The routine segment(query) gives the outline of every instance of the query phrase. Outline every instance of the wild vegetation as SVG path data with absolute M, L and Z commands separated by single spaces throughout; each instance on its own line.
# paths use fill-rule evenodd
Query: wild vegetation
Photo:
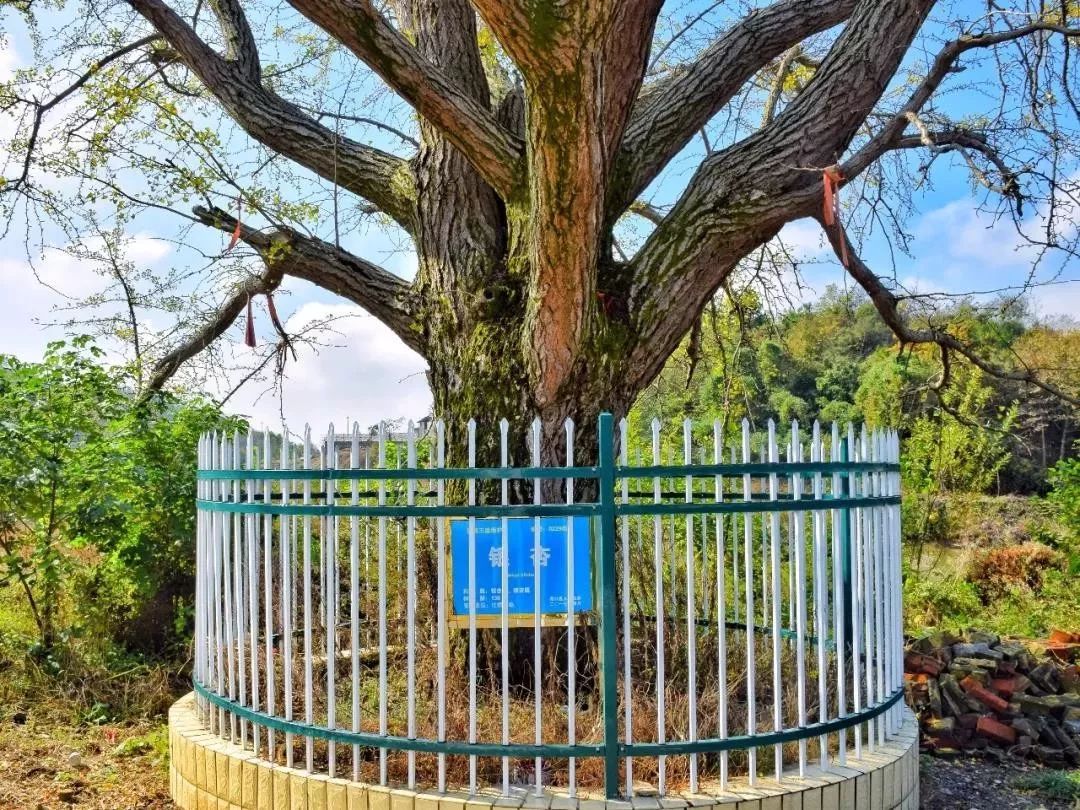
M 940 625 L 955 627 L 981 626 L 1005 633 L 1039 635 L 1056 626 L 1076 629 L 1080 598 L 1073 579 L 1080 571 L 1080 463 L 1077 458 L 1080 410 L 1022 382 L 1000 379 L 964 362 L 952 363 L 944 374 L 934 349 L 898 344 L 863 297 L 832 289 L 816 303 L 771 318 L 759 298 L 749 294 L 713 304 L 653 384 L 642 393 L 630 415 L 636 434 L 645 435 L 650 419 L 688 416 L 703 423 L 719 418 L 730 431 L 740 419 L 777 420 L 783 432 L 790 420 L 899 426 L 902 438 L 907 621 L 912 628 Z M 949 317 L 986 356 L 1020 358 L 1022 362 L 1052 367 L 1055 380 L 1067 391 L 1080 391 L 1080 331 L 1074 323 L 1040 324 L 1018 301 L 982 308 L 963 301 L 956 304 Z
M 902 431 L 908 614 L 912 624 L 981 624 L 1009 632 L 1044 633 L 1051 625 L 1075 623 L 1080 597 L 1068 581 L 1080 568 L 1080 464 L 1074 449 L 1080 414 L 1063 406 L 1048 411 L 1044 395 L 1020 383 L 1004 382 L 969 366 L 954 365 L 948 381 L 921 348 L 900 350 L 865 299 L 832 291 L 816 303 L 773 320 L 751 296 L 716 305 L 630 412 L 632 447 L 647 433 L 649 420 L 691 417 L 706 432 L 718 418 L 731 430 L 743 418 L 789 423 L 791 419 L 898 425 Z M 40 364 L 0 357 L 0 478 L 9 483 L 0 492 L 4 622 L 0 626 L 0 646 L 10 664 L 25 658 L 42 677 L 61 677 L 88 666 L 128 667 L 143 659 L 184 661 L 191 617 L 194 443 L 203 429 L 237 426 L 204 400 L 172 396 L 141 403 L 133 400 L 126 370 L 110 368 L 87 338 L 52 345 Z M 962 306 L 953 319 L 964 324 L 982 352 L 1030 356 L 1080 345 L 1080 331 L 1070 325 L 1038 325 L 1019 306 L 992 315 Z M 86 712 L 112 712 L 109 694 L 82 693 Z M 1076 374 L 1061 366 L 1061 386 L 1080 386 Z
M 717 302 L 630 412 L 631 449 L 642 443 L 654 415 L 668 422 L 689 416 L 703 433 L 718 419 L 732 432 L 742 419 L 779 421 L 782 433 L 791 419 L 899 425 L 902 430 L 906 558 L 905 601 L 910 626 L 983 627 L 1006 633 L 1039 635 L 1056 626 L 1075 629 L 1080 600 L 1071 579 L 1080 572 L 1080 461 L 1076 458 L 1077 412 L 1064 407 L 1049 412 L 1040 393 L 957 364 L 946 381 L 920 348 L 902 350 L 860 297 L 831 291 L 818 302 L 774 319 L 748 294 L 732 304 Z M 58 716 L 67 724 L 124 729 L 108 733 L 120 746 L 129 737 L 137 755 L 158 756 L 144 717 L 159 717 L 185 683 L 190 635 L 193 547 L 195 441 L 204 429 L 243 427 L 206 401 L 174 395 L 140 401 L 132 396 L 128 369 L 109 366 L 90 340 L 52 344 L 39 364 L 0 357 L 0 475 L 7 484 L 1 493 L 3 579 L 0 594 L 0 695 L 10 718 Z M 1027 355 L 1080 343 L 1080 333 L 1072 324 L 1038 325 L 1020 306 L 991 313 L 961 306 L 952 317 L 965 323 L 982 351 Z M 1077 385 L 1063 364 L 1061 386 Z

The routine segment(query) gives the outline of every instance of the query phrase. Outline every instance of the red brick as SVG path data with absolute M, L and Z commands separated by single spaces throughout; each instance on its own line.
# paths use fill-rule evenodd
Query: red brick
M 1064 631 L 1059 629 L 1053 629 L 1049 635 L 1049 641 L 1053 644 L 1059 644 L 1080 643 L 1080 633 L 1072 633 L 1068 631 Z
M 978 720 L 977 727 L 977 732 L 983 736 L 996 742 L 1003 745 L 1009 746 L 1015 743 L 1017 736 L 1016 730 L 999 722 L 990 717 L 982 717 Z
M 913 652 L 910 652 L 905 655 L 905 671 L 912 673 L 924 673 L 935 677 L 940 674 L 943 668 L 942 663 L 931 656 L 921 654 Z
M 967 676 L 961 682 L 961 687 L 971 696 L 995 712 L 1005 712 L 1008 708 L 1008 702 L 983 687 L 973 677 Z
M 1007 698 L 1011 697 L 1018 692 L 1024 692 L 1030 685 L 1030 681 L 1023 676 L 1016 675 L 1011 677 L 993 679 L 990 683 L 991 689 Z

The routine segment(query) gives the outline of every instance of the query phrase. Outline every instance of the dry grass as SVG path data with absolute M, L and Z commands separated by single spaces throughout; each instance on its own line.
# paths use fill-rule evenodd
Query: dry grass
M 634 689 L 631 695 L 634 741 L 657 740 L 657 705 L 655 689 L 655 654 L 643 638 L 632 653 Z M 698 737 L 719 737 L 720 682 L 717 676 L 716 633 L 702 632 L 698 641 Z M 448 740 L 469 739 L 469 685 L 464 634 L 453 638 L 446 678 L 446 724 Z M 481 655 L 478 663 L 476 733 L 479 742 L 499 742 L 502 736 L 501 682 L 498 658 Z M 745 632 L 728 630 L 728 679 L 726 684 L 729 735 L 747 733 Z M 437 736 L 436 652 L 428 645 L 416 649 L 416 737 L 433 739 Z M 688 738 L 690 709 L 685 659 L 673 654 L 666 666 L 666 738 L 670 741 Z M 587 655 L 579 666 L 576 712 L 577 741 L 583 743 L 600 743 L 603 735 L 600 699 Z M 554 676 L 545 685 L 542 707 L 542 739 L 550 744 L 567 740 L 565 657 L 560 665 L 545 662 L 545 677 L 551 664 Z M 531 672 L 510 687 L 509 738 L 513 744 L 534 742 L 534 697 Z M 388 733 L 407 737 L 407 691 L 405 657 L 400 654 L 389 657 L 387 679 Z M 758 731 L 773 730 L 773 712 L 771 639 L 759 636 L 756 647 Z M 360 687 L 360 728 L 367 733 L 379 732 L 378 663 L 362 656 Z M 781 655 L 782 716 L 785 729 L 798 726 L 795 651 L 785 642 Z M 335 681 L 338 728 L 352 728 L 351 662 L 345 658 L 338 663 Z M 578 789 L 586 791 L 603 787 L 603 759 L 585 757 L 576 763 Z M 324 725 L 327 717 L 326 667 L 322 660 L 313 668 L 314 723 Z M 684 789 L 689 783 L 690 757 L 670 756 L 665 759 L 668 791 Z M 818 688 L 815 648 L 807 645 L 807 721 L 817 720 Z M 544 784 L 563 787 L 569 783 L 569 763 L 565 758 L 544 759 Z M 449 756 L 446 761 L 449 786 L 460 789 L 468 785 L 469 765 L 467 757 Z M 500 758 L 480 757 L 477 763 L 479 784 L 500 785 L 503 766 Z M 417 784 L 431 786 L 437 783 L 437 756 L 416 754 Z M 406 753 L 387 751 L 388 781 L 405 784 L 408 774 Z M 635 758 L 634 779 L 655 785 L 658 774 L 657 758 Z M 361 748 L 361 779 L 379 781 L 379 751 Z M 293 717 L 304 720 L 304 672 L 298 663 L 293 672 L 294 696 Z M 534 781 L 534 762 L 529 759 L 510 761 L 511 781 L 522 784 Z M 721 757 L 703 754 L 698 757 L 701 780 L 718 777 Z M 351 746 L 336 746 L 337 773 L 350 776 L 353 770 Z M 744 751 L 729 754 L 731 774 L 745 773 L 748 761 Z M 316 766 L 324 769 L 328 759 L 328 744 L 314 741 Z M 283 716 L 282 673 L 279 667 L 275 677 L 278 691 L 276 715 Z M 772 749 L 759 751 L 759 766 L 763 773 L 772 767 Z M 294 739 L 294 762 L 305 762 L 305 742 Z M 620 668 L 619 702 L 620 733 L 623 728 L 624 693 Z M 785 762 L 797 761 L 798 743 L 785 747 Z M 818 740 L 807 742 L 809 761 L 818 758 Z M 276 735 L 278 761 L 284 762 L 283 735 Z M 324 640 L 318 633 L 312 648 L 323 649 Z M 836 671 L 830 665 L 826 681 L 833 683 Z
M 58 698 L 49 703 L 38 703 L 24 716 L 21 711 L 4 713 L 0 720 L 0 807 L 31 810 L 73 807 L 104 810 L 173 808 L 168 792 L 167 755 L 167 732 L 161 720 L 146 720 L 114 725 L 71 724 L 63 719 L 73 710 L 69 704 Z M 73 764 L 72 753 L 77 754 L 80 761 Z
M 186 688 L 173 668 L 118 654 L 100 639 L 72 637 L 47 654 L 33 647 L 34 627 L 16 593 L 0 590 L 0 806 L 3 810 L 76 807 L 109 810 L 174 807 L 168 797 L 166 710 Z

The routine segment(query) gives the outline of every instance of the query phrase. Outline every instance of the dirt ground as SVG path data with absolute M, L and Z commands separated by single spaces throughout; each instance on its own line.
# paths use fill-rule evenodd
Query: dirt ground
M 156 810 L 175 807 L 169 798 L 167 768 L 167 734 L 164 725 L 149 723 L 122 726 L 96 725 L 68 727 L 21 714 L 4 718 L 0 726 L 0 809 L 5 810 L 49 810 L 74 807 L 97 810 Z
M 100 725 L 66 726 L 18 714 L 0 723 L 0 810 L 46 810 L 74 808 L 89 810 L 162 810 L 175 807 L 168 796 L 167 759 L 167 735 L 164 725 L 149 723 L 120 726 Z M 1000 763 L 977 758 L 936 759 L 925 755 L 921 761 L 921 809 L 935 810 L 1080 810 L 1080 804 L 1050 800 L 1017 789 L 1013 783 L 1018 777 L 1038 771 L 1036 767 L 1005 761 Z
M 1044 770 L 1035 766 L 1018 763 L 1008 759 L 998 762 L 981 758 L 963 757 L 952 759 L 940 759 L 923 755 L 920 768 L 920 807 L 924 810 L 1057 810 L 1075 810 L 1080 807 L 1080 803 L 1055 801 L 1017 789 L 1014 785 L 1015 779 Z

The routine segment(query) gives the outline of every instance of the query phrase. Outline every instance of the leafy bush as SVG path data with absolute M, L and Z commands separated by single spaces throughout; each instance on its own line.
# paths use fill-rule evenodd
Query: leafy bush
M 1006 438 L 1016 416 L 1015 408 L 999 414 L 994 412 L 991 387 L 983 383 L 979 374 L 969 372 L 942 396 L 942 407 L 939 412 L 915 419 L 905 445 L 902 465 L 905 482 L 918 491 L 985 492 L 990 490 L 998 473 L 1009 460 L 1010 454 Z
M 1049 472 L 1049 479 L 1053 488 L 1049 496 L 1050 500 L 1058 506 L 1062 520 L 1074 540 L 1080 542 L 1080 440 L 1074 444 L 1074 452 L 1078 455 L 1071 458 L 1062 460 Z
M 57 671 L 65 666 L 57 647 L 79 635 L 103 642 L 117 638 L 128 646 L 161 651 L 186 608 L 193 568 L 195 444 L 201 431 L 226 423 L 216 408 L 202 401 L 163 396 L 136 405 L 125 372 L 102 365 L 102 353 L 84 337 L 68 343 L 52 343 L 40 364 L 0 355 L 0 479 L 6 483 L 0 491 L 0 586 L 10 585 L 22 600 L 37 630 L 32 652 L 45 668 Z
M 932 627 L 954 630 L 962 629 L 978 622 L 984 611 L 984 607 L 973 585 L 959 577 L 952 576 L 940 577 L 919 576 L 906 571 L 903 587 L 904 617 L 907 632 L 913 633 Z

